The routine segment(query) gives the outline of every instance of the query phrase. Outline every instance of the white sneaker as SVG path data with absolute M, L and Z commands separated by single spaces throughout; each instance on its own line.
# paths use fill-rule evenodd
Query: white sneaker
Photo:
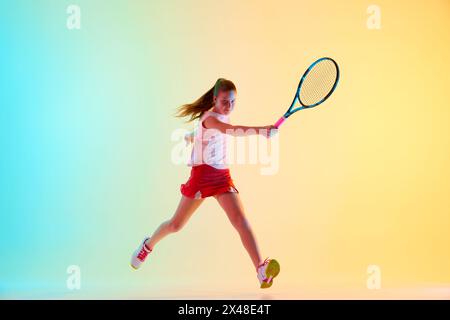
M 131 260 L 131 265 L 134 269 L 138 269 L 141 265 L 146 259 L 148 255 L 152 250 L 147 249 L 146 245 L 145 247 L 145 242 L 150 238 L 145 238 L 144 240 L 137 249 L 132 255 Z
M 273 278 L 274 278 L 279 274 L 280 270 L 280 266 L 278 262 L 274 259 L 272 259 L 266 258 L 262 264 L 258 266 L 257 271 L 257 277 L 260 282 L 260 288 L 268 288 L 272 286 L 273 282 Z

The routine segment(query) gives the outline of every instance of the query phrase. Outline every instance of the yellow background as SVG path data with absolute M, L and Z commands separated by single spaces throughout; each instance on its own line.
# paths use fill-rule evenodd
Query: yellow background
M 235 125 L 266 125 L 274 123 L 290 105 L 300 76 L 311 62 L 322 56 L 334 57 L 342 70 L 338 89 L 323 106 L 295 114 L 280 128 L 280 169 L 275 176 L 262 176 L 258 165 L 233 165 L 231 171 L 263 256 L 275 258 L 281 263 L 281 273 L 266 297 L 327 298 L 327 290 L 355 290 L 354 297 L 367 297 L 368 265 L 381 267 L 382 289 L 405 288 L 399 296 L 408 296 L 408 288 L 444 287 L 443 295 L 449 298 L 450 268 L 450 227 L 449 112 L 450 2 L 446 0 L 416 1 L 283 1 L 78 1 L 82 15 L 81 30 L 66 30 L 68 1 L 19 1 L 5 9 L 5 25 L 17 27 L 5 33 L 4 69 L 5 99 L 12 120 L 5 120 L 2 136 L 17 139 L 4 146 L 5 175 L 1 192 L 9 200 L 2 203 L 1 252 L 4 263 L 1 267 L 2 297 L 156 297 L 229 296 L 250 297 L 260 292 L 254 268 L 237 234 L 214 199 L 207 199 L 183 230 L 159 243 L 143 268 L 136 272 L 129 267 L 129 256 L 141 240 L 173 215 L 180 198 L 179 186 L 189 178 L 189 168 L 171 163 L 172 131 L 191 127 L 173 116 L 176 106 L 193 101 L 208 90 L 220 76 L 233 80 L 238 89 L 237 104 L 231 118 Z M 82 290 L 73 292 L 66 289 L 66 267 L 72 264 L 81 266 Z M 371 3 L 381 7 L 381 30 L 369 30 L 366 25 Z

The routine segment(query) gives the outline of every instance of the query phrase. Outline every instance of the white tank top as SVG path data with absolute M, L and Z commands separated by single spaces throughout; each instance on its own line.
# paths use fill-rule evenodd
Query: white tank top
M 187 166 L 194 166 L 203 164 L 207 164 L 217 169 L 224 169 L 228 168 L 227 153 L 227 135 L 216 129 L 205 128 L 202 123 L 206 118 L 211 116 L 216 117 L 220 122 L 229 123 L 229 116 L 210 111 L 206 111 L 199 120 L 194 138 L 194 142 L 190 160 Z

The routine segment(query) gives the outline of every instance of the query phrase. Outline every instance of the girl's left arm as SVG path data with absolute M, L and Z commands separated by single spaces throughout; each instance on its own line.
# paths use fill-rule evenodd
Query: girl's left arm
M 194 139 L 195 133 L 196 132 L 192 131 L 185 134 L 184 139 L 186 142 L 186 146 L 187 146 L 192 143 L 193 143 Z

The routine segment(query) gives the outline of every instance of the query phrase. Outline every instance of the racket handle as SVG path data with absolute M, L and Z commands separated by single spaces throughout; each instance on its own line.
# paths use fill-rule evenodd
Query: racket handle
M 278 129 L 281 125 L 286 119 L 284 116 L 282 117 L 276 122 L 274 126 Z

